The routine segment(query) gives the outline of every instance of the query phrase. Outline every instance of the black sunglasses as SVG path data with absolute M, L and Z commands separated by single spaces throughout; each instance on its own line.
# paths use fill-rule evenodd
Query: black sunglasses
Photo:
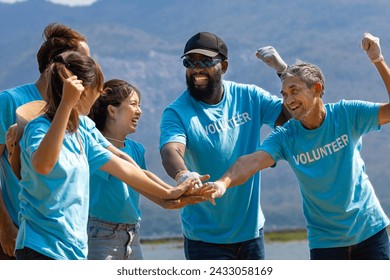
M 184 67 L 192 69 L 194 69 L 198 63 L 198 67 L 202 68 L 206 68 L 214 66 L 223 60 L 216 58 L 204 58 L 200 60 L 195 60 L 187 57 L 183 59 L 183 63 Z

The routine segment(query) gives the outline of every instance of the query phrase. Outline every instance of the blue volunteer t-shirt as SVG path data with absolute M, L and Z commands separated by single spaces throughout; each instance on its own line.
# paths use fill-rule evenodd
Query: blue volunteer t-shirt
M 51 172 L 45 176 L 36 173 L 31 163 L 31 157 L 38 147 L 49 128 L 51 123 L 45 116 L 41 116 L 27 124 L 20 144 L 22 152 L 21 157 L 22 166 L 21 171 L 22 178 L 20 182 L 21 190 L 19 195 L 20 205 L 19 221 L 20 226 L 16 242 L 16 249 L 28 247 L 38 252 L 55 259 L 86 259 L 88 249 L 87 226 L 89 203 L 89 183 L 90 173 L 93 173 L 110 159 L 111 153 L 105 149 L 93 139 L 90 133 L 80 126 L 77 133 L 66 133 L 58 160 Z
M 349 246 L 360 242 L 370 237 L 387 226 L 389 221 L 380 205 L 373 188 L 365 171 L 365 166 L 360 154 L 362 143 L 362 135 L 374 130 L 379 130 L 378 121 L 378 114 L 379 104 L 360 101 L 348 101 L 342 100 L 338 103 L 325 105 L 326 115 L 324 122 L 318 129 L 306 130 L 299 121 L 291 120 L 282 127 L 276 128 L 264 141 L 259 150 L 263 150 L 269 153 L 275 161 L 287 160 L 298 179 L 302 196 L 303 210 L 307 223 L 309 245 L 311 249 Z
M 27 103 L 38 100 L 43 100 L 38 89 L 35 84 L 31 83 L 0 92 L 0 144 L 6 144 L 6 133 L 9 127 L 17 122 L 16 113 L 16 109 L 21 106 Z M 19 200 L 18 196 L 20 189 L 19 180 L 13 172 L 8 159 L 8 149 L 5 147 L 4 151 L 0 158 L 0 184 L 5 205 L 15 225 L 19 227 L 18 215 L 19 209 Z M 83 117 L 80 117 L 80 125 L 86 128 L 103 147 L 107 147 L 112 144 L 106 140 L 95 126 L 94 122 L 84 115 Z
M 96 127 L 96 125 L 93 120 L 92 120 L 87 116 L 79 116 L 79 125 L 84 128 L 87 132 L 89 132 L 94 139 L 105 148 L 112 145 L 102 134 Z
M 16 109 L 21 106 L 29 102 L 37 100 L 43 100 L 35 84 L 31 83 L 6 90 L 0 93 L 0 144 L 6 144 L 6 132 L 10 126 L 16 123 Z M 19 204 L 18 194 L 20 190 L 19 181 L 13 172 L 8 159 L 8 149 L 5 147 L 4 151 L 0 158 L 0 184 L 5 205 L 15 225 L 19 226 L 18 220 Z
M 117 178 L 103 171 L 99 170 L 91 176 L 90 185 L 90 216 L 94 218 L 114 223 L 133 224 L 137 223 L 141 218 L 141 212 L 139 208 L 139 193 Z M 142 169 L 146 169 L 145 161 L 144 157 L 145 151 L 144 147 L 139 143 L 129 139 L 125 139 L 125 147 L 120 149 L 131 157 Z
M 273 126 L 282 109 L 282 101 L 256 86 L 223 81 L 224 93 L 222 100 L 218 104 L 210 105 L 196 100 L 186 91 L 163 111 L 161 123 L 160 149 L 164 144 L 171 142 L 178 142 L 186 145 L 185 162 L 189 170 L 198 172 L 200 174 L 210 174 L 212 182 L 221 177 L 227 170 L 240 156 L 254 152 L 260 143 L 260 129 L 263 124 Z M 216 200 L 217 205 L 213 206 L 209 201 L 193 205 L 189 205 L 180 210 L 184 235 L 189 239 L 224 244 L 239 242 L 259 237 L 259 230 L 264 226 L 264 217 L 260 205 L 260 173 L 256 173 L 242 186 L 229 189 L 222 198 Z

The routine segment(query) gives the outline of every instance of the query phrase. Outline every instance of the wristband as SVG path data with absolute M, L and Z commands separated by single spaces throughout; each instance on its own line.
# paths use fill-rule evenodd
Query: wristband
M 290 66 L 286 65 L 285 69 L 280 72 L 277 72 L 278 77 L 280 78 L 284 71 L 285 72 L 289 67 Z
M 381 54 L 378 58 L 371 60 L 371 63 L 376 63 L 381 61 L 384 60 L 383 54 L 382 56 Z
M 179 178 L 177 177 L 179 177 L 183 174 L 189 172 L 188 170 L 184 170 L 177 172 L 177 174 L 176 174 L 174 179 L 175 179 L 176 182 Z

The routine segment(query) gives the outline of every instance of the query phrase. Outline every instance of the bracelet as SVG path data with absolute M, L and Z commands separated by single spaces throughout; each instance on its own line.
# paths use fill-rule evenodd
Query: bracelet
M 376 63 L 381 61 L 384 60 L 383 54 L 382 56 L 381 54 L 378 58 L 371 60 L 371 63 Z

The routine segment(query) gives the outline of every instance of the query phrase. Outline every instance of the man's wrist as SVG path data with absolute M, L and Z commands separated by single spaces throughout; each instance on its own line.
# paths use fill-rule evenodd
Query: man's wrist
M 381 54 L 378 58 L 374 59 L 371 60 L 371 63 L 376 63 L 384 60 L 383 54 L 382 56 Z
M 176 183 L 180 177 L 184 174 L 190 171 L 186 170 L 182 170 L 178 172 L 177 172 L 174 179 L 175 179 Z
M 279 78 L 281 77 L 282 73 L 286 71 L 287 70 L 289 66 L 287 64 L 284 69 L 281 71 L 277 71 L 277 74 Z

